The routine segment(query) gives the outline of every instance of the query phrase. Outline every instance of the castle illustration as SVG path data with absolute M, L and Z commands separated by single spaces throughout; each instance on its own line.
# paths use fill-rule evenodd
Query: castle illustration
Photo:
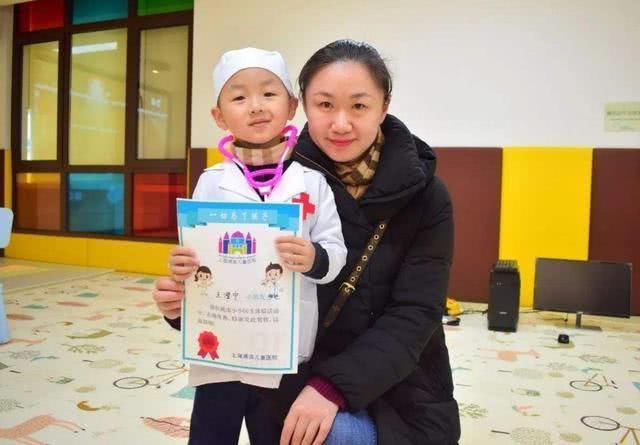
M 251 234 L 249 232 L 245 237 L 241 231 L 236 231 L 230 235 L 226 231 L 223 237 L 219 237 L 218 246 L 218 252 L 222 255 L 240 255 L 251 256 L 256 254 L 256 240 L 252 238 Z

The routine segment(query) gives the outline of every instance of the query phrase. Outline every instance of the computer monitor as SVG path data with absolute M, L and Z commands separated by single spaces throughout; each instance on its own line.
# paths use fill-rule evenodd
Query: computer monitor
M 538 258 L 536 261 L 534 291 L 534 309 L 570 313 L 576 313 L 576 328 L 595 328 L 587 326 L 582 326 L 581 318 L 583 314 L 600 315 L 622 317 L 630 317 L 631 286 L 632 268 L 631 264 L 619 262 L 570 260 L 562 259 Z

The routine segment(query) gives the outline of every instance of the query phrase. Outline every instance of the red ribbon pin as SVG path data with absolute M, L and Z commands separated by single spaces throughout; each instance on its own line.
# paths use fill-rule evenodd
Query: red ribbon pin
M 211 359 L 215 360 L 215 359 L 219 358 L 217 351 L 219 345 L 219 341 L 217 337 L 213 332 L 209 331 L 202 331 L 199 336 L 198 341 L 200 349 L 197 354 L 203 358 L 206 358 L 207 355 L 210 355 Z

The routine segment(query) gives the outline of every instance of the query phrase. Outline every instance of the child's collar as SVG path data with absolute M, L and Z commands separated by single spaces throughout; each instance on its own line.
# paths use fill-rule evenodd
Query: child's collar
M 271 143 L 264 144 L 264 147 L 260 148 L 247 147 L 240 145 L 235 141 L 232 143 L 230 147 L 235 156 L 247 166 L 259 166 L 270 165 L 279 163 L 285 149 L 286 142 L 286 138 L 278 138 L 275 144 Z M 286 157 L 282 160 L 284 161 L 288 160 L 291 156 L 293 150 L 289 150 Z
M 234 140 L 233 145 L 238 148 L 247 149 L 268 149 L 278 145 L 284 142 L 286 138 L 282 135 L 278 135 L 271 140 L 265 143 L 257 144 L 244 141 L 240 140 Z

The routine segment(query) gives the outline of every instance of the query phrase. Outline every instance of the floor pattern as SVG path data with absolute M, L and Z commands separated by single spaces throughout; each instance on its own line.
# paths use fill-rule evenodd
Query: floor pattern
M 12 341 L 0 347 L 0 444 L 62 444 L 186 444 L 193 391 L 186 383 L 186 369 L 179 359 L 179 335 L 163 322 L 150 298 L 153 277 L 132 274 L 110 273 L 60 284 L 12 292 L 4 296 Z M 517 333 L 510 334 L 487 331 L 485 316 L 478 312 L 463 315 L 460 326 L 446 326 L 456 391 L 461 410 L 464 445 L 505 444 L 536 445 L 560 444 L 605 445 L 611 444 L 640 445 L 640 319 L 589 318 L 588 322 L 602 325 L 603 332 L 577 331 L 568 327 L 553 313 L 523 313 Z M 571 342 L 565 346 L 556 341 L 559 332 L 570 334 Z M 249 444 L 244 433 L 240 444 Z

